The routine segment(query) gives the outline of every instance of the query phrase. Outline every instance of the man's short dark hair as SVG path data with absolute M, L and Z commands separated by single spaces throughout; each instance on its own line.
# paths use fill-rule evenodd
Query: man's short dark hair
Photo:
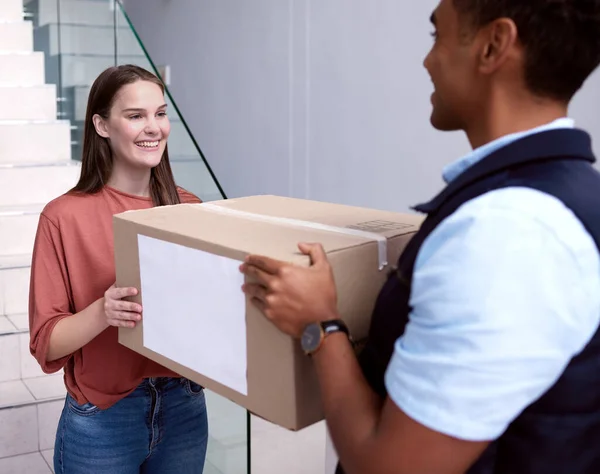
M 454 5 L 460 16 L 466 20 L 469 25 L 478 29 L 499 18 L 509 18 L 515 23 L 518 30 L 519 39 L 525 50 L 525 81 L 530 91 L 537 95 L 568 102 L 581 87 L 585 81 L 600 63 L 600 0 L 453 0 Z

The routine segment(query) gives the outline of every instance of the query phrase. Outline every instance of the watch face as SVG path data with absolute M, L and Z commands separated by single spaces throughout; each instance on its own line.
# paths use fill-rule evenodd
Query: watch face
M 319 347 L 321 340 L 321 328 L 319 324 L 311 324 L 306 327 L 301 339 L 301 343 L 302 349 L 306 352 L 311 352 L 315 350 Z

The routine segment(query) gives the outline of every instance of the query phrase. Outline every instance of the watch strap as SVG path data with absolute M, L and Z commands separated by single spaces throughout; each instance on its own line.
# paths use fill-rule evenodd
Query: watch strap
M 340 319 L 336 319 L 334 320 L 324 321 L 320 323 L 322 329 L 325 337 L 336 332 L 344 332 L 350 338 L 350 334 L 348 328 L 344 321 Z
M 348 328 L 344 321 L 340 319 L 336 319 L 334 320 L 329 320 L 318 323 L 321 329 L 321 337 L 318 345 L 314 349 L 304 352 L 308 355 L 311 356 L 318 351 L 321 347 L 324 341 L 329 335 L 341 332 L 345 334 L 352 345 L 355 346 L 352 339 Z

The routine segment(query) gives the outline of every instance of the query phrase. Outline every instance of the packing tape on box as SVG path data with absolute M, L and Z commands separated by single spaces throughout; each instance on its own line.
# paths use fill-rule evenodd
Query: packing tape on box
M 292 226 L 320 230 L 358 237 L 377 242 L 378 246 L 378 250 L 379 270 L 383 270 L 388 264 L 387 257 L 387 238 L 377 233 L 343 227 L 338 227 L 324 224 L 301 220 L 279 217 L 265 215 L 243 211 L 209 203 L 202 203 L 200 204 L 194 204 L 207 210 L 254 220 L 287 225 Z

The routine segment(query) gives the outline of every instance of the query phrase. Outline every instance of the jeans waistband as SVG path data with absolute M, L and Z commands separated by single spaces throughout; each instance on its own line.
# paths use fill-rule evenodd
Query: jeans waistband
M 145 389 L 151 387 L 157 389 L 167 389 L 185 383 L 186 379 L 182 377 L 151 377 L 144 379 L 138 388 Z

